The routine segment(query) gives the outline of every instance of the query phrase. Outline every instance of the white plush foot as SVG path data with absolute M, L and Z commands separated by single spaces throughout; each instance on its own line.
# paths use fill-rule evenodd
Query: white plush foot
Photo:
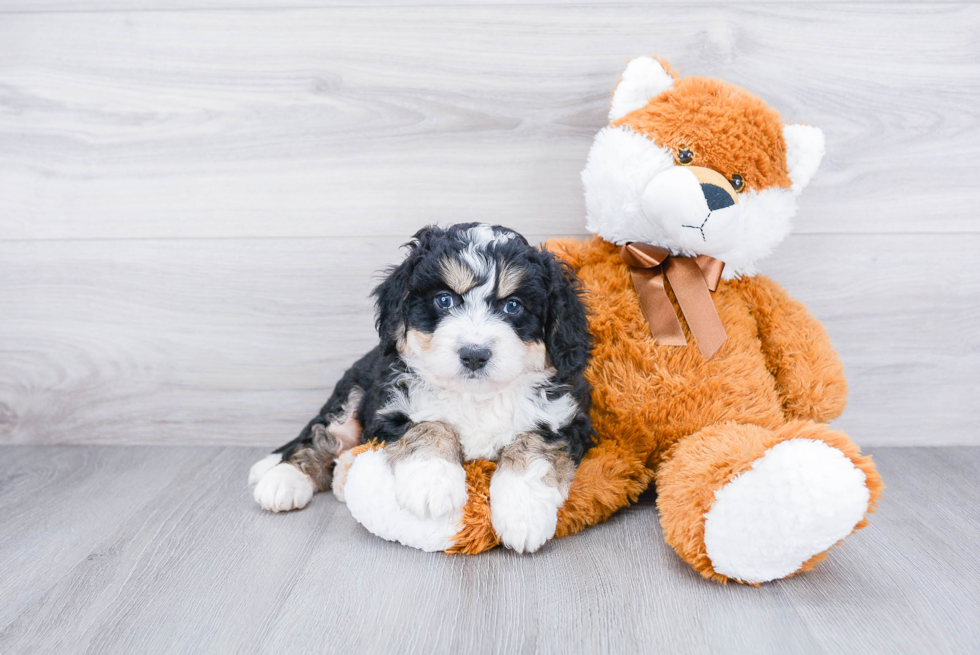
M 465 470 L 459 465 L 438 457 L 423 459 L 415 457 L 410 457 L 395 464 L 394 469 L 395 494 L 399 506 L 409 511 L 420 519 L 446 517 L 462 509 L 467 499 L 466 480 Z
M 781 578 L 796 572 L 803 563 L 848 536 L 867 511 L 870 498 L 865 475 L 840 451 L 821 441 L 805 439 L 794 439 L 775 445 L 753 464 L 752 469 L 736 477 L 715 493 L 715 501 L 705 517 L 705 546 L 714 570 L 728 577 L 752 583 L 759 583 Z
M 263 509 L 274 512 L 288 511 L 305 507 L 310 501 L 314 493 L 314 487 L 311 479 L 293 465 L 286 463 L 279 463 L 266 472 L 257 483 L 253 494 L 256 501 Z
M 491 521 L 494 529 L 504 545 L 520 553 L 536 551 L 555 535 L 557 523 L 557 512 L 565 499 L 559 489 L 544 482 L 543 477 L 551 471 L 551 465 L 543 460 L 535 460 L 523 471 L 508 469 L 498 470 L 491 479 L 490 494 Z
M 248 484 L 251 485 L 257 484 L 264 475 L 275 466 L 281 462 L 281 455 L 277 454 L 271 454 L 257 462 L 252 466 L 249 473 Z
M 349 469 L 344 489 L 347 506 L 352 516 L 370 532 L 385 539 L 430 552 L 446 550 L 453 545 L 461 516 L 461 512 L 455 512 L 448 517 L 421 519 L 399 506 L 396 500 L 394 475 L 383 450 L 369 450 L 357 456 Z

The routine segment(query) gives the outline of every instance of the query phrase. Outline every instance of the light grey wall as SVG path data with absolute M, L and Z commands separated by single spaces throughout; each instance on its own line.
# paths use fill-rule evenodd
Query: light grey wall
M 308 1 L 281 9 L 253 0 L 240 10 L 231 1 L 0 0 L 0 443 L 145 443 L 276 444 L 292 437 L 320 404 L 343 369 L 374 342 L 368 294 L 375 271 L 397 258 L 398 246 L 423 223 L 483 220 L 505 223 L 536 239 L 585 232 L 579 175 L 594 132 L 603 125 L 610 89 L 629 57 L 659 52 L 685 74 L 717 76 L 744 85 L 778 108 L 787 120 L 818 124 L 827 134 L 829 155 L 801 202 L 796 232 L 763 267 L 823 319 L 847 365 L 852 403 L 839 423 L 861 444 L 980 444 L 980 186 L 980 49 L 980 5 L 927 3 L 699 4 L 363 7 Z

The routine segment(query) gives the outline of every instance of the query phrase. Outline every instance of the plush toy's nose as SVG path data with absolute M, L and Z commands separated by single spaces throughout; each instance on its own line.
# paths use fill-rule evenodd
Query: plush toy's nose
M 734 205 L 735 201 L 725 190 L 720 187 L 713 184 L 702 183 L 701 188 L 708 206 L 709 210 L 713 211 Z
M 721 174 L 711 169 L 694 166 L 690 166 L 686 168 L 697 178 L 706 202 L 710 211 L 726 208 L 738 203 L 737 194 L 729 181 Z

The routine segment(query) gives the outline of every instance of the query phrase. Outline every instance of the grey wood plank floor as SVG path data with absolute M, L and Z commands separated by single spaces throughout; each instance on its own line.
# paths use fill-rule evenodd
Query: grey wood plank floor
M 0 448 L 0 652 L 188 653 L 199 652 L 669 652 L 870 652 L 980 652 L 980 566 L 975 558 L 980 528 L 980 448 L 871 448 L 888 486 L 882 506 L 867 529 L 848 540 L 817 571 L 759 588 L 708 583 L 689 571 L 663 542 L 651 496 L 581 535 L 557 541 L 531 557 L 498 550 L 475 557 L 420 553 L 370 536 L 330 495 L 321 495 L 304 511 L 283 515 L 264 514 L 253 503 L 243 482 L 249 465 L 265 451 L 253 448 L 203 447 L 7 446 Z

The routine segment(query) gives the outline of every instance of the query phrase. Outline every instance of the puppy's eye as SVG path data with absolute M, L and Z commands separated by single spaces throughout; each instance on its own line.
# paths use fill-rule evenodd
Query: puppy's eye
M 732 186 L 737 193 L 741 193 L 744 189 L 744 180 L 740 174 L 734 174 L 731 179 Z
M 448 292 L 440 292 L 434 299 L 434 303 L 438 309 L 447 310 L 453 308 L 458 304 L 455 296 Z
M 676 156 L 676 159 L 679 164 L 684 166 L 689 165 L 693 162 L 694 154 L 687 146 L 679 146 Z
M 523 310 L 523 306 L 519 300 L 515 298 L 511 298 L 506 301 L 503 307 L 504 313 L 510 315 L 516 315 L 520 314 Z

